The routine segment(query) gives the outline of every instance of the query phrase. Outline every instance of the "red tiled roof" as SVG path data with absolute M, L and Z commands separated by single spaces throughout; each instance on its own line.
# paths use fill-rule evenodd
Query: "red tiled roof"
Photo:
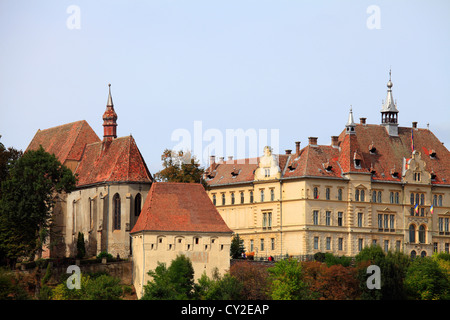
M 280 168 L 282 172 L 282 178 L 302 177 L 307 176 L 318 177 L 343 178 L 343 174 L 351 172 L 372 174 L 373 181 L 402 181 L 402 175 L 403 159 L 411 158 L 411 127 L 398 127 L 398 137 L 391 137 L 382 125 L 357 124 L 355 128 L 355 134 L 347 134 L 344 129 L 338 139 L 338 148 L 328 145 L 307 146 L 302 149 L 299 154 L 280 155 Z M 425 169 L 429 172 L 433 171 L 436 176 L 432 184 L 450 184 L 450 153 L 429 129 L 414 129 L 414 140 L 415 150 L 421 152 L 422 158 L 426 164 Z M 222 164 L 216 164 L 212 172 L 214 175 L 212 179 L 206 179 L 207 183 L 211 186 L 237 182 L 245 183 L 254 181 L 253 174 L 258 164 L 235 165 L 226 162 Z M 240 174 L 233 179 L 231 173 L 234 168 L 241 170 Z M 360 159 L 360 168 L 356 168 L 354 162 L 355 157 Z M 434 158 L 430 157 L 432 150 L 437 154 Z M 371 145 L 375 148 L 375 152 L 370 152 Z M 396 177 L 392 175 L 393 171 L 399 173 Z
M 222 232 L 229 233 L 233 232 L 227 226 L 208 196 L 202 184 L 191 183 L 154 182 L 148 194 L 139 218 L 131 232 L 134 233 L 141 231 L 172 231 L 195 232 Z
M 63 165 L 66 160 L 73 160 L 80 161 L 83 154 L 84 147 L 88 144 L 100 141 L 99 138 L 86 121 L 83 120 L 43 130 L 38 130 L 34 137 L 27 148 L 27 150 L 34 150 L 38 149 L 40 145 L 48 152 L 54 154 Z
M 127 136 L 108 141 L 102 141 L 87 145 L 82 159 L 75 172 L 78 176 L 78 186 L 88 185 L 97 183 L 108 182 L 141 182 L 146 183 L 152 181 L 152 177 L 138 148 L 132 136 Z

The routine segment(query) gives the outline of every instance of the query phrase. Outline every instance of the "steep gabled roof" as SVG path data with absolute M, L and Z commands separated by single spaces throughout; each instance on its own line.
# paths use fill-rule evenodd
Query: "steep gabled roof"
M 182 183 L 154 182 L 148 194 L 139 217 L 131 233 L 143 231 L 165 231 L 198 232 L 218 232 L 229 233 L 233 232 L 227 226 L 208 196 L 202 185 L 194 183 Z
M 82 159 L 75 172 L 78 176 L 78 182 L 77 186 L 81 186 L 107 182 L 138 182 L 147 183 L 153 180 L 142 156 L 132 136 L 127 136 L 108 141 L 97 142 L 86 146 Z
M 80 161 L 85 147 L 88 144 L 100 141 L 99 138 L 86 121 L 83 120 L 62 125 L 43 130 L 38 130 L 26 150 L 34 150 L 38 149 L 40 145 L 48 152 L 54 154 L 63 165 L 65 161 L 70 160 Z

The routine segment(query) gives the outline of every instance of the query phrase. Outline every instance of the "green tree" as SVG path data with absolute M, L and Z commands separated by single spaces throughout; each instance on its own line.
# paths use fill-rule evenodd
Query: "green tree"
M 51 214 L 60 193 L 74 190 L 76 179 L 70 170 L 59 162 L 55 156 L 48 153 L 41 147 L 37 150 L 28 151 L 11 166 L 8 179 L 1 183 L 2 197 L 0 201 L 0 247 L 10 259 L 25 255 L 30 256 L 36 253 L 40 256 L 45 241 L 52 221 Z
M 242 294 L 243 284 L 237 279 L 228 273 L 226 273 L 222 278 L 216 269 L 211 279 L 204 273 L 195 286 L 196 292 L 196 298 L 202 300 L 238 300 L 242 299 Z
M 293 259 L 287 259 L 276 262 L 274 266 L 268 269 L 270 285 L 269 288 L 269 297 L 275 300 L 308 300 L 314 298 L 314 294 L 309 290 L 308 286 L 304 281 L 304 277 L 301 263 Z
M 186 300 L 194 298 L 194 270 L 190 259 L 183 255 L 178 255 L 171 263 L 169 267 L 167 268 L 165 263 L 158 262 L 158 266 L 154 270 L 150 270 L 148 273 L 152 278 L 144 287 L 144 294 L 141 299 L 144 300 Z
M 354 257 L 358 268 L 358 278 L 360 282 L 361 298 L 367 300 L 397 300 L 406 298 L 406 290 L 404 284 L 405 275 L 410 260 L 408 256 L 398 251 L 394 252 L 388 251 L 386 254 L 380 246 L 370 246 L 364 248 L 359 254 Z M 367 273 L 367 269 L 369 265 L 377 265 L 380 269 L 380 289 L 369 289 L 367 286 L 367 278 L 372 275 Z
M 422 300 L 442 300 L 450 298 L 450 283 L 445 271 L 446 270 L 441 269 L 437 261 L 428 257 L 416 257 L 411 263 L 406 272 L 405 285 L 410 298 Z
M 157 181 L 170 182 L 197 183 L 201 183 L 205 187 L 207 185 L 203 178 L 204 170 L 200 165 L 195 157 L 190 152 L 178 151 L 178 152 L 167 149 L 165 149 L 161 158 L 163 162 L 163 169 L 155 174 L 155 178 Z
M 243 242 L 245 242 L 241 239 L 240 238 L 238 234 L 235 234 L 232 239 L 230 247 L 230 255 L 233 259 L 237 259 L 240 258 L 245 251 L 244 245 Z
M 86 253 L 85 243 L 84 238 L 84 234 L 80 232 L 78 233 L 77 244 L 77 258 L 81 259 L 84 258 L 84 257 Z

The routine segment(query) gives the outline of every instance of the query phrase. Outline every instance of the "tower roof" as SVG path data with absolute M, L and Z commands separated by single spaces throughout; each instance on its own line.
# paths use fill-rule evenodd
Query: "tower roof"
M 398 113 L 398 110 L 395 102 L 393 98 L 392 91 L 393 84 L 391 80 L 391 69 L 389 72 L 389 80 L 387 84 L 387 88 L 388 88 L 387 92 L 387 96 L 382 106 L 382 108 L 381 112 L 391 112 Z

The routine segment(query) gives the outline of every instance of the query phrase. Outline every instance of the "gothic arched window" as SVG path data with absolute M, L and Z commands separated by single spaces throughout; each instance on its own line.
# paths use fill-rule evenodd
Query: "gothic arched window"
M 421 243 L 425 243 L 426 233 L 426 229 L 424 225 L 420 225 L 418 234 L 419 238 L 419 242 Z
M 409 227 L 409 239 L 411 243 L 415 243 L 416 242 L 415 238 L 415 234 L 416 230 L 415 225 L 411 224 Z
M 114 211 L 113 229 L 116 230 L 120 230 L 121 228 L 121 204 L 120 195 L 117 193 L 116 193 L 113 198 L 113 207 Z
M 135 197 L 135 216 L 139 216 L 141 211 L 141 201 L 142 201 L 140 193 L 138 193 Z

